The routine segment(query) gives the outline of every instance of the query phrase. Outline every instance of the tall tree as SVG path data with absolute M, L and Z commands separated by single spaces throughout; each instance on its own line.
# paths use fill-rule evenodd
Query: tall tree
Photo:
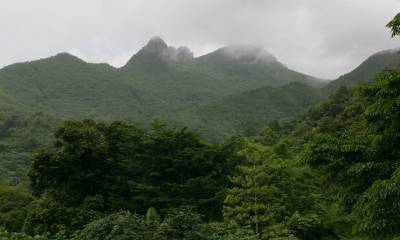
M 298 234 L 303 235 L 320 223 L 316 216 L 303 216 L 307 211 L 314 207 L 315 201 L 311 194 L 311 187 L 308 183 L 305 176 L 302 176 L 301 170 L 295 169 L 284 161 L 270 148 L 247 140 L 239 154 L 245 158 L 245 163 L 239 166 L 235 175 L 230 178 L 234 186 L 228 192 L 224 205 L 224 217 L 226 221 L 230 222 L 243 227 L 251 227 L 255 232 L 259 239 L 268 239 L 274 237 L 282 237 L 293 238 Z M 305 218 L 312 223 L 300 230 L 295 227 L 298 221 L 289 222 L 288 219 L 294 219 L 293 215 L 300 216 L 296 219 L 304 221 Z

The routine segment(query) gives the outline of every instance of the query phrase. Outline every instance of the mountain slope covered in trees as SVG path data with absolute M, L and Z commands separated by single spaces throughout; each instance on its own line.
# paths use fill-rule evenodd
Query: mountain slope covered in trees
M 295 240 L 372 239 L 389 240 L 398 238 L 400 233 L 398 202 L 399 195 L 399 108 L 398 104 L 400 73 L 398 69 L 381 72 L 374 82 L 352 89 L 342 87 L 324 103 L 295 118 L 270 122 L 256 138 L 238 138 L 224 144 L 207 144 L 197 134 L 186 129 L 175 129 L 156 123 L 147 129 L 117 121 L 108 123 L 90 120 L 65 122 L 56 132 L 56 146 L 43 148 L 34 158 L 29 175 L 33 197 L 21 189 L 0 184 L 1 200 L 11 207 L 0 209 L 0 222 L 10 231 L 22 231 L 27 235 L 49 234 L 51 239 L 147 239 L 152 240 L 171 239 L 188 240 L 291 239 Z M 0 230 L 0 234 L 7 237 L 12 234 Z M 19 200 L 14 203 L 9 196 Z M 19 218 L 9 218 L 13 215 Z
M 105 64 L 93 64 L 87 63 L 69 54 L 64 53 L 45 59 L 29 62 L 10 65 L 0 70 L 0 97 L 3 105 L 10 105 L 22 110 L 32 112 L 41 112 L 61 117 L 86 117 L 119 118 L 138 120 L 146 120 L 156 117 L 171 118 L 181 109 L 194 104 L 202 104 L 211 102 L 239 92 L 265 86 L 281 86 L 290 82 L 304 82 L 312 85 L 320 82 L 317 79 L 294 72 L 286 68 L 270 55 L 271 60 L 254 61 L 247 58 L 258 58 L 266 51 L 259 49 L 236 48 L 219 60 L 231 66 L 235 71 L 228 71 L 222 67 L 216 66 L 213 62 L 205 61 L 208 57 L 194 58 L 189 49 L 169 47 L 161 38 L 152 38 L 149 43 L 130 59 L 124 67 L 118 69 Z M 240 56 L 246 54 L 247 59 L 235 59 L 236 55 Z M 218 54 L 211 52 L 210 56 Z
M 270 86 L 278 88 L 291 82 L 297 82 L 314 86 L 322 84 L 320 80 L 292 71 L 279 62 L 271 55 L 261 48 L 246 46 L 225 47 L 200 58 L 194 58 L 189 49 L 184 47 L 176 48 L 167 45 L 162 39 L 154 37 L 121 68 L 115 68 L 107 64 L 96 64 L 88 63 L 68 53 L 62 53 L 52 57 L 29 62 L 12 64 L 0 70 L 0 107 L 2 114 L 0 129 L 0 136 L 2 151 L 0 155 L 1 177 L 15 183 L 24 178 L 29 164 L 29 155 L 39 147 L 48 145 L 53 141 L 52 130 L 66 119 L 91 117 L 104 120 L 122 119 L 132 122 L 147 122 L 155 118 L 178 126 L 192 126 L 213 139 L 223 139 L 243 132 L 241 128 L 235 129 L 237 124 L 245 124 L 246 120 L 236 120 L 230 116 L 224 117 L 218 109 L 229 103 L 232 112 L 242 97 L 233 100 L 243 92 Z M 254 116 L 253 121 L 259 128 L 268 120 L 283 116 L 292 116 L 302 110 L 287 111 L 266 100 L 253 106 L 251 100 L 238 106 L 243 110 L 244 104 L 249 104 L 247 108 L 258 109 L 262 106 L 269 111 L 263 111 L 262 115 Z M 288 94 L 277 95 L 272 91 L 265 91 L 265 98 L 288 104 L 294 103 L 288 99 L 295 97 Z M 219 124 L 197 124 L 199 118 L 208 118 L 217 120 Z M 211 107 L 214 111 L 202 111 Z
M 1 131 L 2 151 L 0 161 L 3 170 L 2 177 L 16 183 L 24 178 L 29 162 L 29 155 L 39 147 L 47 145 L 53 140 L 51 131 L 65 119 L 91 117 L 104 120 L 123 119 L 133 122 L 146 122 L 155 118 L 176 126 L 189 126 L 212 140 L 222 140 L 238 134 L 253 135 L 259 132 L 263 125 L 276 119 L 293 116 L 326 99 L 326 93 L 322 94 L 320 89 L 325 83 L 317 79 L 290 70 L 263 49 L 250 46 L 229 46 L 195 59 L 189 49 L 169 47 L 161 38 L 153 38 L 120 69 L 104 64 L 95 64 L 87 63 L 67 53 L 59 54 L 53 57 L 30 62 L 13 64 L 0 70 L 0 106 L 3 112 Z M 360 76 L 370 79 L 373 73 L 379 69 L 395 64 L 397 58 L 393 51 L 385 52 L 372 56 L 353 72 L 326 86 L 324 90 L 333 88 L 347 76 L 348 79 L 356 79 Z M 43 123 L 34 128 L 38 120 Z M 28 146 L 22 150 L 21 146 Z
M 339 78 L 331 82 L 324 87 L 324 90 L 331 93 L 336 90 L 342 85 L 350 86 L 354 86 L 362 82 L 371 82 L 376 74 L 385 69 L 391 69 L 396 67 L 400 62 L 398 53 L 400 49 L 391 49 L 389 50 L 381 51 L 374 54 L 368 58 L 352 71 L 339 77 Z
M 205 129 L 212 129 L 212 132 L 222 132 L 217 138 L 221 139 L 238 134 L 252 136 L 257 134 L 265 124 L 273 120 L 284 118 L 302 113 L 311 106 L 322 102 L 325 98 L 317 88 L 302 83 L 296 82 L 278 87 L 263 87 L 252 90 L 248 90 L 234 95 L 229 96 L 221 100 L 202 106 L 190 108 L 178 116 L 184 119 L 191 118 L 195 119 L 191 127 L 197 129 L 201 132 L 210 133 Z

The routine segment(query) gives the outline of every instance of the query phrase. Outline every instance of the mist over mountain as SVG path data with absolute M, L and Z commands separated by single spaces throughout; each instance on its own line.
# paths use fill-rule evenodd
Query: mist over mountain
M 267 86 L 282 86 L 291 82 L 300 82 L 312 85 L 317 85 L 321 83 L 318 79 L 290 70 L 262 48 L 249 46 L 228 46 L 206 55 L 195 59 L 192 52 L 186 47 L 176 47 L 168 46 L 160 37 L 154 37 L 121 68 L 115 68 L 106 64 L 91 64 L 67 53 L 63 53 L 46 59 L 10 65 L 0 70 L 0 96 L 3 100 L 2 105 L 10 105 L 28 112 L 42 112 L 60 117 L 84 117 L 91 116 L 103 118 L 124 118 L 136 120 L 146 120 L 154 117 L 171 118 L 182 109 L 196 105 L 204 105 L 244 91 Z
M 324 91 L 332 91 L 342 84 L 353 85 L 362 80 L 370 81 L 375 73 L 386 67 L 394 67 L 398 62 L 396 51 L 384 51 L 373 55 L 353 71 L 330 83 L 289 69 L 263 48 L 249 45 L 234 45 L 223 47 L 205 55 L 195 58 L 189 48 L 168 46 L 160 37 L 154 37 L 124 65 L 119 69 L 106 64 L 96 64 L 88 63 L 68 53 L 62 53 L 52 57 L 29 62 L 13 64 L 0 70 L 0 107 L 14 108 L 29 113 L 41 112 L 61 119 L 70 118 L 94 117 L 102 119 L 126 119 L 132 121 L 146 121 L 156 118 L 179 125 L 187 125 L 200 129 L 204 134 L 216 136 L 223 132 L 227 135 L 243 132 L 244 127 L 235 127 L 248 125 L 251 118 L 254 126 L 261 126 L 267 121 L 298 114 L 307 107 L 322 101 L 319 88 L 323 87 Z M 304 96 L 291 92 L 287 86 L 299 86 Z M 305 102 L 291 98 L 308 96 L 316 101 Z M 245 117 L 232 117 L 246 111 L 253 112 Z M 257 97 L 257 104 L 249 99 Z
M 145 68 L 141 70 L 154 70 L 158 67 L 177 64 L 182 64 L 187 62 L 193 59 L 193 54 L 188 47 L 180 47 L 176 48 L 172 46 L 168 46 L 160 37 L 157 36 L 150 39 L 146 46 L 145 46 L 137 53 L 133 56 L 131 58 L 123 68 L 123 69 L 127 70 L 131 68 L 135 69 L 140 68 Z
M 399 61 L 395 50 L 381 52 L 373 55 L 353 71 L 330 83 L 289 69 L 274 56 L 261 47 L 246 45 L 234 45 L 223 47 L 205 55 L 195 58 L 189 48 L 168 46 L 160 37 L 154 37 L 124 65 L 119 69 L 106 64 L 96 64 L 88 63 L 68 53 L 62 53 L 52 57 L 29 62 L 13 64 L 0 70 L 0 91 L 1 107 L 13 108 L 29 113 L 41 112 L 61 119 L 72 118 L 94 117 L 104 119 L 126 119 L 132 121 L 145 121 L 156 118 L 176 124 L 198 127 L 204 133 L 218 136 L 224 127 L 214 127 L 220 124 L 231 130 L 232 135 L 243 131 L 235 126 L 248 124 L 250 118 L 253 122 L 252 125 L 257 126 L 273 119 L 294 115 L 323 99 L 320 95 L 320 87 L 329 93 L 342 84 L 353 85 L 362 80 L 370 81 L 375 73 L 386 67 L 394 67 Z M 296 83 L 306 96 L 320 96 L 311 98 L 319 101 L 303 102 L 289 98 L 305 96 L 288 92 L 291 83 Z M 251 114 L 245 119 L 241 117 L 226 117 L 234 112 L 241 112 L 241 108 L 261 114 Z M 252 96 L 258 99 L 256 104 L 248 99 Z M 217 123 L 203 124 L 215 118 Z M 198 120 L 207 117 L 207 121 Z M 297 111 L 287 111 L 292 108 Z M 207 129 L 213 124 L 213 129 Z

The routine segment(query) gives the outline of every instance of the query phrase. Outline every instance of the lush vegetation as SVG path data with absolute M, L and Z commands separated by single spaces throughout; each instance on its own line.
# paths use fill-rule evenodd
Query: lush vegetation
M 153 39 L 141 50 L 123 67 L 118 69 L 105 64 L 95 64 L 87 63 L 78 58 L 66 53 L 59 54 L 53 57 L 30 62 L 13 64 L 0 70 L 0 107 L 6 107 L 29 113 L 41 112 L 61 119 L 94 117 L 102 120 L 119 119 L 133 121 L 147 122 L 154 118 L 158 118 L 173 124 L 195 127 L 197 116 L 184 113 L 222 100 L 232 95 L 238 94 L 246 90 L 251 90 L 266 86 L 281 87 L 292 82 L 296 82 L 316 86 L 320 86 L 322 82 L 317 79 L 292 71 L 272 57 L 270 61 L 258 62 L 248 60 L 264 54 L 264 50 L 242 47 L 232 50 L 230 55 L 221 55 L 225 50 L 221 49 L 204 57 L 194 59 L 187 48 L 176 49 L 169 47 L 160 39 Z M 223 134 L 223 129 L 219 131 L 215 128 L 208 129 L 207 126 L 201 130 L 211 136 L 219 136 Z M 269 113 L 270 118 L 275 119 L 282 116 L 293 116 L 293 113 L 277 111 Z M 253 119 L 264 125 L 263 119 Z M 244 54 L 247 58 L 235 58 Z M 229 117 L 224 124 L 230 125 Z M 176 116 L 182 116 L 177 122 Z M 265 102 L 267 109 L 269 103 Z M 280 97 L 284 100 L 287 96 Z M 218 59 L 218 63 L 212 59 Z
M 267 54 L 264 50 L 250 47 L 223 48 L 202 58 L 194 58 L 186 48 L 175 49 L 166 45 L 163 40 L 154 38 L 122 68 L 118 69 L 105 64 L 89 64 L 67 53 L 36 61 L 13 64 L 0 70 L 0 178 L 14 185 L 27 180 L 26 175 L 29 169 L 31 153 L 41 147 L 48 146 L 54 141 L 53 132 L 64 120 L 90 118 L 107 121 L 119 119 L 132 123 L 140 122 L 144 125 L 156 118 L 174 126 L 186 126 L 199 131 L 209 140 L 225 140 L 234 135 L 241 134 L 253 134 L 258 131 L 270 120 L 299 114 L 307 107 L 320 101 L 317 89 L 308 85 L 319 86 L 321 81 L 288 69 L 273 57 L 268 55 L 269 61 L 259 62 L 253 60 Z M 298 83 L 300 91 L 293 89 L 289 83 Z M 313 96 L 310 101 L 303 101 L 304 95 Z M 222 54 L 229 49 L 231 54 Z M 250 119 L 252 127 L 248 129 Z M 254 108 L 248 109 L 249 103 Z M 230 109 L 222 112 L 221 108 Z M 250 113 L 241 114 L 245 110 Z
M 97 239 L 136 240 L 257 240 L 262 239 L 287 240 L 331 240 L 335 239 L 392 240 L 400 239 L 400 66 L 394 69 L 387 69 L 378 74 L 373 82 L 360 85 L 352 89 L 342 86 L 324 103 L 314 107 L 298 117 L 272 121 L 255 137 L 235 137 L 224 143 L 208 143 L 197 133 L 186 128 L 169 127 L 156 121 L 147 126 L 117 121 L 102 121 L 90 119 L 66 121 L 55 129 L 54 141 L 48 138 L 47 130 L 56 125 L 51 118 L 39 113 L 34 118 L 3 109 L 1 147 L 6 156 L 13 151 L 26 153 L 37 147 L 42 148 L 33 155 L 29 175 L 29 186 L 10 181 L 0 183 L 0 238 L 7 240 L 93 240 Z M 389 24 L 394 35 L 398 35 L 399 22 L 397 17 Z M 40 133 L 44 139 L 34 138 Z
M 53 128 L 58 124 L 58 121 L 41 113 L 31 114 L 27 114 L 22 112 L 18 112 L 12 109 L 2 108 L 4 109 L 0 109 L 0 180 L 6 181 L 14 185 L 28 180 L 26 175 L 29 169 L 31 156 L 32 152 L 41 147 L 50 146 L 52 139 Z
M 325 98 L 318 89 L 305 84 L 304 83 L 290 83 L 282 87 L 264 87 L 252 90 L 245 91 L 241 93 L 230 96 L 222 100 L 203 106 L 193 108 L 183 112 L 178 118 L 183 124 L 185 119 L 194 119 L 191 123 L 190 127 L 198 129 L 207 137 L 213 139 L 226 139 L 236 134 L 240 134 L 248 136 L 253 136 L 259 133 L 262 128 L 270 121 L 296 115 L 302 113 L 311 106 L 322 102 Z M 211 133 L 221 132 L 217 136 Z
M 352 90 L 342 87 L 325 103 L 294 119 L 271 122 L 256 139 L 233 139 L 227 144 L 207 144 L 197 134 L 186 129 L 170 128 L 156 122 L 148 129 L 120 122 L 103 123 L 90 120 L 65 122 L 56 132 L 56 141 L 54 147 L 43 149 L 34 156 L 31 170 L 29 174 L 31 195 L 22 187 L 12 187 L 2 184 L 0 222 L 4 227 L 2 234 L 10 239 L 28 239 L 34 235 L 54 239 L 279 239 L 393 239 L 400 234 L 398 203 L 400 191 L 399 176 L 400 107 L 398 101 L 400 94 L 400 68 L 382 72 L 373 83 L 361 86 Z

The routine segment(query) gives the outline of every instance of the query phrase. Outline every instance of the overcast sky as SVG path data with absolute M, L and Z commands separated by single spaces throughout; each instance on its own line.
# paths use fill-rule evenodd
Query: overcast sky
M 47 57 L 60 52 L 69 52 L 91 62 L 107 62 L 115 66 L 121 66 L 153 36 L 160 36 L 171 46 L 187 46 L 198 56 L 214 50 L 219 47 L 230 44 L 251 44 L 261 46 L 274 55 L 283 63 L 292 69 L 319 77 L 332 79 L 351 70 L 367 57 L 378 50 L 400 47 L 400 40 L 390 38 L 389 31 L 384 26 L 400 9 L 400 0 L 215 0 L 33 0 L 0 0 L 0 67 L 13 63 Z

